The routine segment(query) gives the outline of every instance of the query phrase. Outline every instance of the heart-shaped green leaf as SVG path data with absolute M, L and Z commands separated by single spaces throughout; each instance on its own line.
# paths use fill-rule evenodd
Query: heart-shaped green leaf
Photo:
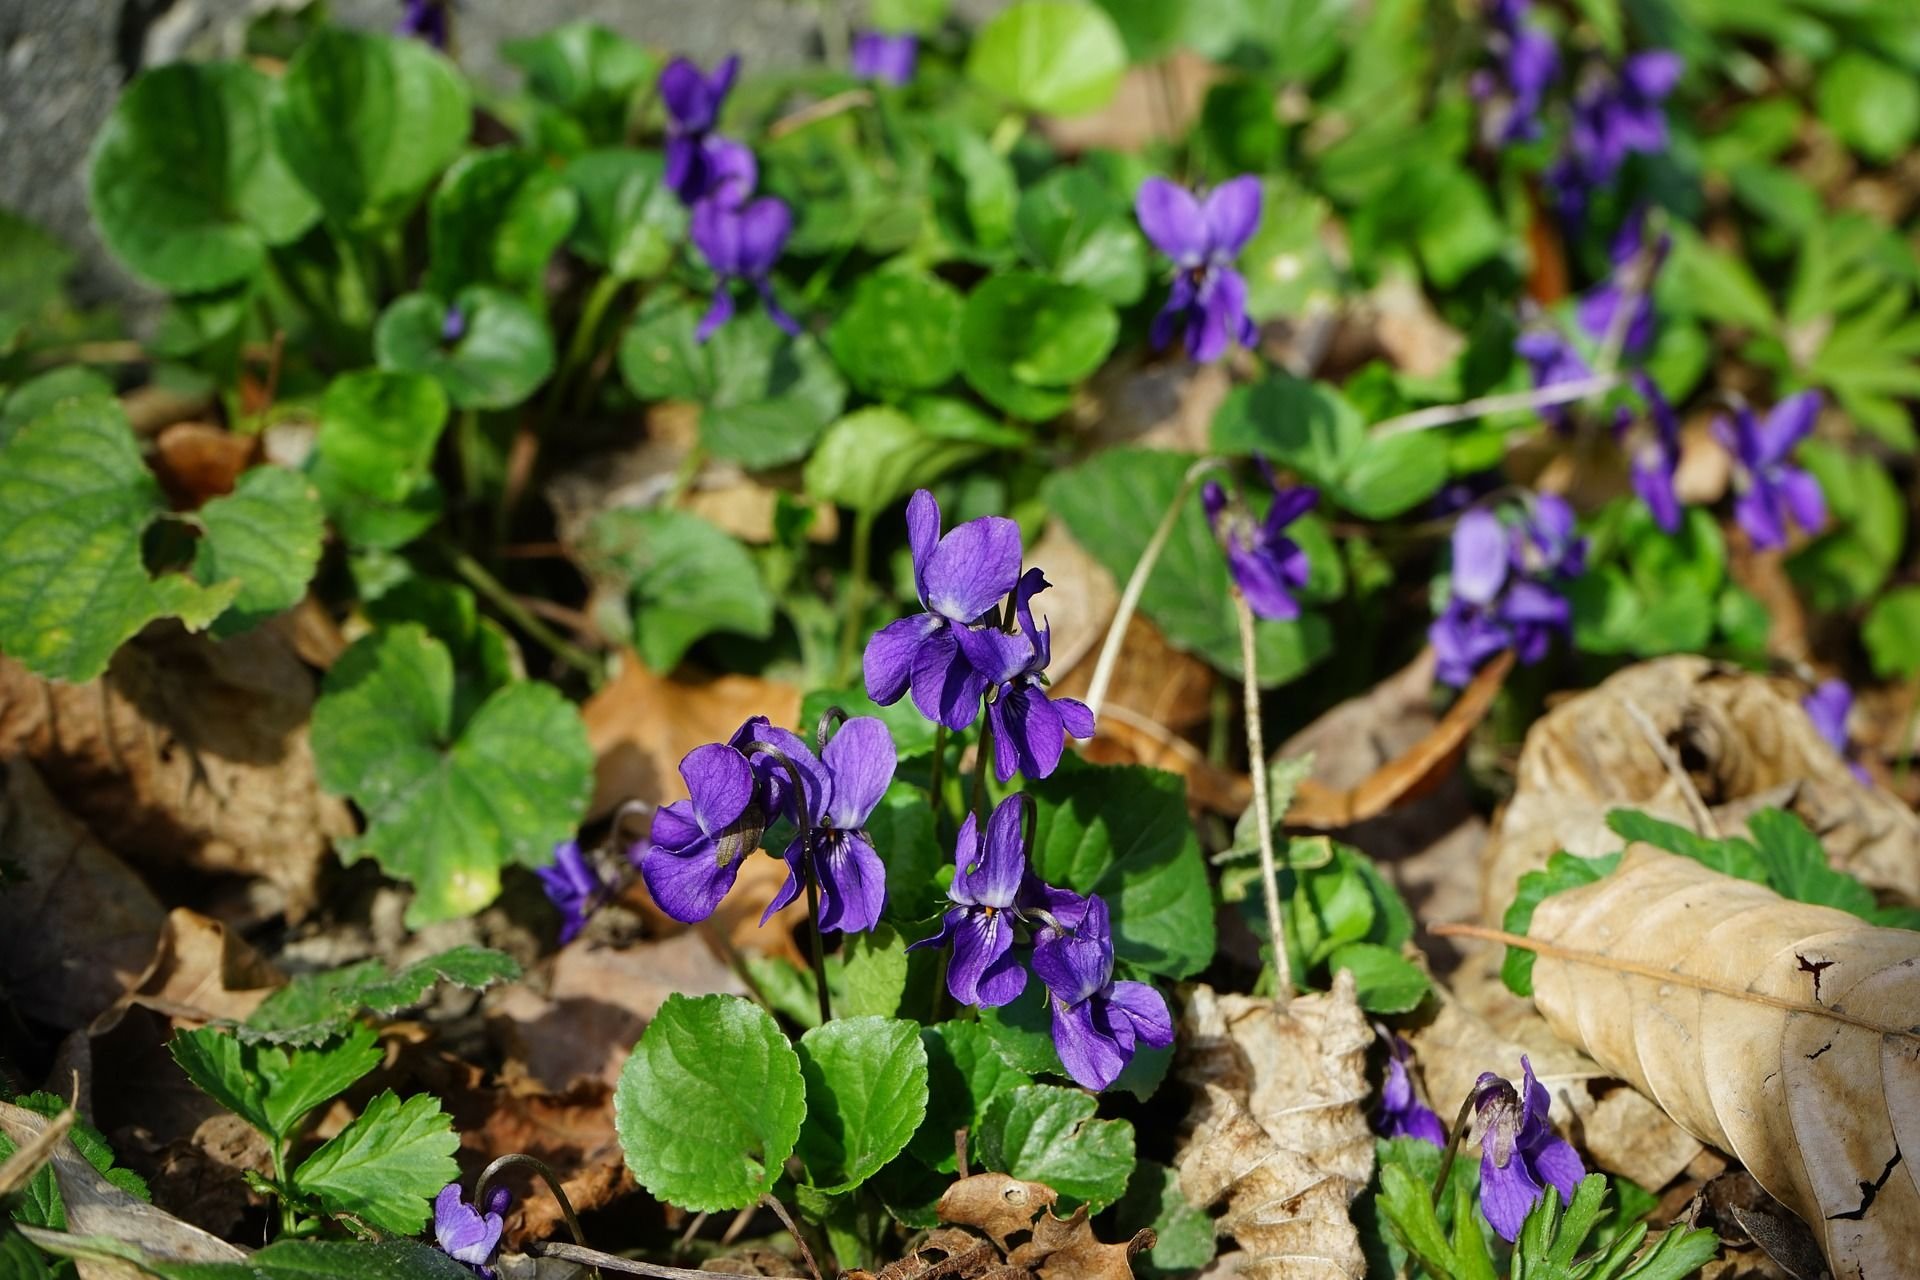
M 573 251 L 586 260 L 603 267 L 621 279 L 651 279 L 665 272 L 687 235 L 688 213 L 664 179 L 664 160 L 658 152 L 627 149 L 590 151 L 571 160 L 563 176 L 579 197 L 580 211 L 570 242 Z
M 987 1106 L 978 1133 L 978 1155 L 985 1167 L 1050 1186 L 1064 1198 L 1085 1204 L 1095 1213 L 1121 1197 L 1134 1164 L 1134 1130 L 1127 1120 L 1093 1120 L 1098 1104 L 1094 1097 L 1080 1090 L 1051 1085 L 1025 1085 L 997 1095 Z
M 237 634 L 296 604 L 302 597 L 318 563 L 324 531 L 324 517 L 318 492 L 308 478 L 281 466 L 261 466 L 243 473 L 232 493 L 208 502 L 198 513 L 203 530 L 194 565 L 194 576 L 208 586 L 237 578 L 241 586 L 232 604 L 216 621 L 212 630 L 218 637 Z
M 1035 422 L 1057 416 L 1071 404 L 1071 385 L 1096 370 L 1112 348 L 1118 333 L 1118 315 L 1094 291 L 1029 272 L 1007 272 L 988 278 L 969 295 L 961 318 L 960 357 L 965 378 L 987 399 L 1008 412 Z
M 529 90 L 541 101 L 577 121 L 587 142 L 599 145 L 615 144 L 622 138 L 635 94 L 652 82 L 658 63 L 649 51 L 595 22 L 576 21 L 559 26 L 538 36 L 506 42 L 500 49 L 505 58 L 526 73 Z
M 1055 171 L 1022 193 L 1014 224 L 1021 250 L 1035 266 L 1068 284 L 1084 285 L 1112 304 L 1124 306 L 1139 300 L 1146 288 L 1147 248 L 1128 203 L 1092 172 L 1083 168 L 1063 168 Z
M 384 370 L 362 370 L 334 379 L 321 400 L 318 441 L 308 469 L 338 530 L 355 546 L 390 547 L 401 545 L 424 533 L 439 517 L 442 503 L 441 489 L 429 470 L 433 453 L 448 416 L 447 396 L 437 381 L 424 374 Z
M 1070 0 L 1023 0 L 1004 9 L 978 31 L 967 61 L 968 76 L 1027 111 L 1064 116 L 1087 114 L 1105 105 L 1112 97 L 1127 66 L 1127 49 L 1111 18 L 1099 5 L 1075 3 Z
M 551 257 L 573 227 L 578 211 L 578 197 L 560 176 L 532 152 L 503 147 L 473 153 L 456 162 L 432 196 L 429 208 L 430 265 L 426 287 L 443 298 L 470 284 L 494 284 L 517 289 L 539 282 Z
M 892 388 L 931 389 L 953 377 L 958 361 L 956 334 L 962 303 L 958 293 L 942 280 L 919 271 L 895 270 L 864 276 L 827 335 L 828 347 L 855 384 L 870 391 Z
M 374 332 L 375 353 L 382 367 L 429 375 L 440 383 L 455 406 L 465 409 L 490 409 L 511 407 L 529 398 L 553 371 L 555 356 L 551 332 L 545 320 L 525 301 L 500 289 L 476 285 L 460 290 L 453 300 L 464 319 L 464 332 L 452 342 L 444 337 L 448 306 L 439 297 L 424 293 L 408 294 L 394 301 L 381 315 Z
M 765 639 L 773 630 L 773 599 L 746 547 L 713 524 L 690 512 L 668 509 L 616 509 L 602 513 L 592 522 L 584 549 L 606 575 L 626 582 L 634 644 L 650 670 L 670 672 L 692 644 L 713 631 L 727 631 Z
M 803 1034 L 798 1049 L 807 1095 L 807 1119 L 799 1136 L 799 1151 L 813 1187 L 828 1193 L 846 1192 L 866 1181 L 903 1150 L 926 1114 L 928 1099 L 927 1057 L 917 1023 L 892 1017 L 842 1017 Z

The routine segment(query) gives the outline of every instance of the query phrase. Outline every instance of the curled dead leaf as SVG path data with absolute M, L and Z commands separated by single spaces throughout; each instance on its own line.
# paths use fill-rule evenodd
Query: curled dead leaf
M 1536 911 L 1529 936 L 1543 946 L 1533 971 L 1536 1004 L 1557 1033 L 1653 1099 L 1687 1131 L 1740 1159 L 1757 1181 L 1817 1231 L 1836 1276 L 1867 1278 L 1907 1274 L 1920 1252 L 1920 1173 L 1904 1154 L 1920 1147 L 1920 932 L 1872 927 L 1837 909 L 1788 901 L 1770 890 L 1644 846 L 1631 846 L 1617 872 L 1594 884 L 1551 896 Z
M 230 493 L 260 448 L 260 437 L 236 434 L 204 421 L 179 422 L 163 429 L 155 439 L 154 472 L 176 506 L 194 510 L 211 499 Z
M 1066 1219 L 1057 1218 L 1050 1210 L 1035 1223 L 1032 1239 L 1009 1253 L 1008 1264 L 1033 1270 L 1043 1280 L 1133 1280 L 1132 1257 L 1156 1244 L 1155 1231 L 1143 1227 L 1126 1241 L 1108 1243 L 1098 1240 L 1090 1223 L 1087 1206 L 1081 1205 Z
M 1057 1196 L 1053 1189 L 1041 1183 L 1023 1181 L 1000 1172 L 983 1172 L 958 1180 L 945 1190 L 935 1211 L 942 1222 L 976 1228 L 986 1232 L 1003 1250 L 1012 1235 L 1032 1228 L 1036 1216 L 1056 1202 Z

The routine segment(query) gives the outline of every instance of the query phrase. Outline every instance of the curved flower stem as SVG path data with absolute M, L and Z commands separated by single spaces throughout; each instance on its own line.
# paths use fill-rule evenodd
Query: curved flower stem
M 970 808 L 982 834 L 985 829 L 987 802 L 986 778 L 994 763 L 994 743 L 988 720 L 988 712 L 984 699 L 980 719 L 980 731 L 976 754 L 976 768 L 974 773 Z
M 1187 499 L 1199 479 L 1209 470 L 1227 465 L 1224 459 L 1209 457 L 1196 461 L 1187 471 L 1127 582 L 1103 643 L 1085 701 L 1090 711 L 1097 720 L 1111 682 L 1127 629 L 1149 578 L 1170 536 Z
M 929 793 L 937 814 L 943 810 L 942 788 L 947 729 L 944 723 L 936 722 L 934 734 L 933 753 L 930 765 L 929 782 Z M 1920 701 L 1915 704 L 1920 707 Z
M 824 940 L 819 924 L 818 890 L 813 864 L 813 834 L 804 779 L 796 763 L 784 750 L 773 744 L 756 740 L 745 745 L 742 754 L 761 753 L 777 761 L 786 772 L 794 791 L 793 810 L 803 852 L 798 872 L 806 889 L 811 937 L 810 955 L 822 1026 L 832 1020 L 824 953 Z M 822 717 L 820 728 L 824 730 L 836 707 Z
M 831 705 L 823 711 L 816 724 L 816 750 L 823 753 L 832 734 L 849 719 L 848 713 L 838 705 Z
M 1454 1123 L 1449 1132 L 1449 1137 L 1432 1191 L 1432 1204 L 1437 1211 L 1453 1165 L 1470 1121 L 1475 1093 L 1471 1089 L 1463 1101 Z
M 1293 989 L 1280 896 L 1268 788 L 1268 767 L 1264 748 L 1257 666 L 1257 649 L 1252 611 L 1241 592 L 1234 590 L 1233 596 L 1239 627 L 1243 668 L 1245 722 L 1261 863 L 1262 880 L 1275 972 L 1275 1001 L 1282 1006 L 1292 998 Z
M 804 1261 L 814 1280 L 822 1280 L 822 1273 L 807 1241 L 794 1220 L 782 1203 L 770 1193 L 762 1196 L 762 1203 L 773 1211 L 790 1233 L 798 1246 Z
M 563 1217 L 576 1244 L 584 1249 L 588 1245 L 577 1215 L 558 1177 L 549 1165 L 535 1157 L 522 1153 L 509 1153 L 493 1160 L 482 1173 L 475 1187 L 473 1203 L 485 1212 L 487 1193 L 496 1177 L 507 1168 L 517 1166 L 529 1168 L 543 1179 L 560 1207 Z M 598 1277 L 597 1265 L 591 1273 Z
M 856 512 L 852 534 L 852 560 L 847 590 L 843 606 L 843 623 L 835 666 L 835 680 L 844 682 L 848 678 L 864 616 L 875 513 L 870 507 Z

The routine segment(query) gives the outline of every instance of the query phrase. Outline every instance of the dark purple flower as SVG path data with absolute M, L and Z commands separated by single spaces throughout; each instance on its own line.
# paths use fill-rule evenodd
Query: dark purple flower
M 1563 214 L 1571 221 L 1583 217 L 1589 194 L 1612 183 L 1630 153 L 1656 154 L 1666 149 L 1667 133 L 1664 103 L 1685 66 L 1678 54 L 1663 50 L 1651 50 L 1627 57 L 1617 76 L 1602 74 L 1591 78 L 1575 97 L 1566 148 L 1547 175 L 1559 198 Z
M 1052 994 L 1052 1039 L 1069 1076 L 1088 1089 L 1103 1090 L 1119 1076 L 1141 1044 L 1161 1049 L 1172 1043 L 1174 1031 L 1167 1005 L 1159 992 L 1145 983 L 1113 980 L 1114 955 L 1107 904 L 1097 896 L 1082 898 L 1063 890 L 1050 889 L 1045 892 L 1054 905 L 1050 921 L 1036 933 L 1031 966 Z
M 805 876 L 811 873 L 820 890 L 818 927 L 824 932 L 862 932 L 874 928 L 886 902 L 885 868 L 863 826 L 891 784 L 897 761 L 896 747 L 884 723 L 873 716 L 846 719 L 816 759 L 795 736 L 782 748 L 801 776 L 803 796 L 787 795 L 787 805 L 806 819 L 783 855 L 789 867 L 789 878 L 763 914 L 762 922 L 800 896 Z
M 1284 531 L 1316 503 L 1319 491 L 1309 486 L 1283 490 L 1265 459 L 1255 459 L 1274 496 L 1264 521 L 1256 519 L 1238 498 L 1231 501 L 1221 485 L 1210 480 L 1203 491 L 1203 501 L 1211 527 L 1224 546 L 1230 574 L 1255 615 L 1265 619 L 1290 620 L 1299 617 L 1299 606 L 1293 595 L 1308 583 L 1310 568 L 1307 554 Z
M 1377 1027 L 1388 1043 L 1390 1056 L 1376 1128 L 1387 1138 L 1409 1137 L 1423 1140 L 1443 1149 L 1447 1144 L 1447 1133 L 1445 1127 L 1435 1112 L 1419 1101 L 1415 1094 L 1407 1065 L 1411 1055 L 1411 1048 L 1404 1039 Z
M 1528 1058 L 1522 1055 L 1523 1083 L 1518 1092 L 1510 1082 L 1492 1073 L 1482 1073 L 1475 1087 L 1472 1103 L 1482 1122 L 1481 1207 L 1488 1221 L 1501 1239 L 1515 1241 L 1527 1216 L 1550 1185 L 1567 1204 L 1586 1171 L 1575 1149 L 1555 1134 L 1548 1121 L 1550 1098 L 1545 1088 L 1535 1079 Z
M 1515 351 L 1528 365 L 1533 386 L 1537 389 L 1584 380 L 1591 376 L 1591 368 L 1572 342 L 1560 333 L 1549 328 L 1524 333 L 1516 340 Z M 1568 405 L 1542 406 L 1540 415 L 1557 430 L 1565 432 L 1571 429 Z
M 568 840 L 556 846 L 553 865 L 535 870 L 546 896 L 559 912 L 562 920 L 558 941 L 563 945 L 579 935 L 591 915 L 607 898 L 609 890 L 574 840 Z
M 456 304 L 449 304 L 444 312 L 440 336 L 443 345 L 450 346 L 459 342 L 465 335 L 468 322 L 464 311 Z
M 1255 231 L 1261 216 L 1262 190 L 1259 178 L 1245 174 L 1211 190 L 1202 202 L 1187 190 L 1161 177 L 1147 178 L 1135 198 L 1139 225 L 1156 247 L 1174 261 L 1177 268 L 1169 298 L 1153 322 L 1150 339 L 1155 348 L 1165 348 L 1177 328 L 1183 329 L 1189 357 L 1202 362 L 1218 359 L 1236 337 L 1242 347 L 1251 347 L 1257 339 L 1257 329 L 1246 313 L 1246 283 L 1233 264 Z
M 747 281 L 757 290 L 770 317 L 785 331 L 796 336 L 801 332 L 800 324 L 779 305 L 768 278 L 792 229 L 792 215 L 785 202 L 775 197 L 762 197 L 733 208 L 717 195 L 700 201 L 693 208 L 690 230 L 693 240 L 718 278 L 710 307 L 697 328 L 696 339 L 702 344 L 734 315 L 733 281 Z
M 877 81 L 898 87 L 911 83 L 917 67 L 918 39 L 913 33 L 890 33 L 868 30 L 855 35 L 851 51 L 851 71 L 856 77 Z
M 1028 974 L 1012 954 L 1015 921 L 1028 871 L 1022 828 L 1025 801 L 1015 794 L 1002 801 L 989 817 L 984 838 L 980 835 L 975 814 L 969 813 L 960 829 L 955 853 L 956 873 L 947 895 L 954 906 L 946 912 L 939 933 L 910 945 L 909 950 L 950 944 L 952 953 L 947 975 L 948 989 L 958 1003 L 989 1008 L 1010 1003 L 1024 991 Z
M 1491 14 L 1493 30 L 1488 43 L 1496 59 L 1496 72 L 1477 74 L 1473 87 L 1477 97 L 1498 102 L 1488 121 L 1495 140 L 1501 144 L 1533 140 L 1541 135 L 1540 113 L 1546 93 L 1559 73 L 1559 51 L 1551 36 L 1526 22 L 1530 7 L 1526 0 L 1494 0 Z
M 511 1194 L 505 1187 L 495 1188 L 485 1213 L 464 1201 L 459 1184 L 448 1184 L 434 1200 L 433 1226 L 437 1245 L 453 1259 L 478 1269 L 485 1275 L 497 1251 L 504 1224 L 503 1217 L 511 1202 Z
M 723 60 L 710 76 L 685 57 L 673 59 L 659 76 L 659 91 L 669 116 L 669 135 L 665 152 L 665 180 L 688 206 L 708 195 L 712 185 L 708 169 L 710 154 L 706 144 L 738 73 L 740 60 L 736 54 Z
M 1851 772 L 1864 785 L 1872 785 L 1872 777 L 1854 756 L 1848 724 L 1854 700 L 1853 692 L 1844 680 L 1831 679 L 1821 683 L 1802 702 L 1802 706 L 1816 730 L 1848 764 Z
M 1683 515 L 1675 486 L 1680 454 L 1679 423 L 1671 406 L 1648 375 L 1636 371 L 1632 381 L 1646 407 L 1645 418 L 1638 418 L 1623 406 L 1616 418 L 1616 435 L 1628 457 L 1632 487 L 1664 532 L 1678 533 Z
M 973 671 L 985 681 L 989 725 L 993 733 L 996 780 L 1006 784 L 1017 770 L 1031 780 L 1051 776 L 1063 753 L 1065 735 L 1084 740 L 1094 735 L 1095 723 L 1091 710 L 1074 698 L 1048 698 L 1043 674 L 1050 661 L 1050 626 L 1034 624 L 1030 598 L 1049 585 L 1037 567 L 1023 574 L 1015 593 L 1018 630 L 1012 633 L 990 625 L 955 629 L 960 650 Z
M 708 744 L 693 749 L 678 766 L 691 798 L 667 805 L 654 813 L 649 848 L 641 852 L 640 871 L 655 901 L 672 919 L 694 924 L 709 917 L 735 882 L 742 857 L 756 849 L 770 817 L 764 789 L 756 784 L 756 772 L 741 751 L 728 744 Z
M 443 51 L 447 46 L 449 34 L 448 0 L 402 0 L 403 13 L 395 28 L 395 35 L 419 39 Z
M 1826 522 L 1826 503 L 1815 478 L 1789 461 L 1797 443 L 1811 433 L 1822 405 L 1819 392 L 1808 389 L 1777 404 L 1762 423 L 1747 405 L 1737 407 L 1731 420 L 1719 419 L 1714 424 L 1715 436 L 1735 458 L 1736 519 L 1759 551 L 1785 546 L 1789 521 L 1810 534 L 1819 532 Z
M 962 523 L 942 537 L 940 509 L 932 494 L 922 488 L 910 498 L 906 515 L 918 598 L 925 611 L 890 623 L 872 637 L 862 657 L 867 695 L 880 705 L 891 705 L 911 688 L 915 705 L 927 718 L 955 731 L 966 729 L 977 715 L 987 682 L 962 655 L 954 630 L 979 621 L 1016 589 L 1023 552 L 1017 523 L 1003 517 L 982 517 Z
M 1630 295 L 1633 299 L 1633 311 L 1625 323 L 1621 351 L 1628 356 L 1640 356 L 1650 348 L 1654 336 L 1653 279 L 1671 246 L 1670 236 L 1662 235 L 1642 267 L 1646 208 L 1638 207 L 1629 216 L 1611 242 L 1609 253 L 1612 271 L 1607 279 L 1581 297 L 1575 310 L 1581 329 L 1597 342 L 1603 342 L 1612 331 L 1620 308 Z
M 1536 495 L 1524 517 L 1509 526 L 1491 511 L 1469 510 L 1456 522 L 1452 537 L 1451 594 L 1447 605 L 1429 628 L 1429 640 L 1436 652 L 1436 676 L 1445 683 L 1463 686 L 1492 655 L 1511 647 L 1521 662 L 1531 664 L 1545 656 L 1554 634 L 1570 628 L 1572 610 L 1562 593 L 1567 582 L 1584 571 L 1585 541 L 1575 534 L 1573 510 L 1557 495 Z

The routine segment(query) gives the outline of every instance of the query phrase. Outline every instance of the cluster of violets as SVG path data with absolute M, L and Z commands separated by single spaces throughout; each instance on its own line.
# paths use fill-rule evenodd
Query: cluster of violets
M 1489 1224 L 1503 1240 L 1514 1242 L 1530 1212 L 1551 1187 L 1567 1205 L 1586 1171 L 1576 1150 L 1556 1134 L 1549 1123 L 1550 1095 L 1534 1076 L 1529 1059 L 1522 1054 L 1523 1079 L 1519 1087 L 1492 1072 L 1481 1073 L 1473 1089 L 1471 1106 L 1481 1125 L 1480 1204 Z M 1400 1037 L 1387 1035 L 1390 1056 L 1375 1128 L 1386 1138 L 1415 1138 L 1445 1149 L 1449 1136 L 1439 1116 L 1417 1098 L 1407 1066 L 1411 1051 Z
M 1485 661 L 1510 648 L 1522 663 L 1532 664 L 1544 657 L 1554 634 L 1570 630 L 1571 608 L 1563 590 L 1585 569 L 1586 541 L 1575 533 L 1574 512 L 1562 497 L 1538 493 L 1503 520 L 1501 514 L 1484 508 L 1469 509 L 1456 521 L 1452 534 L 1452 563 L 1447 604 L 1428 629 L 1429 640 L 1436 654 L 1436 676 L 1445 683 L 1463 686 Z

